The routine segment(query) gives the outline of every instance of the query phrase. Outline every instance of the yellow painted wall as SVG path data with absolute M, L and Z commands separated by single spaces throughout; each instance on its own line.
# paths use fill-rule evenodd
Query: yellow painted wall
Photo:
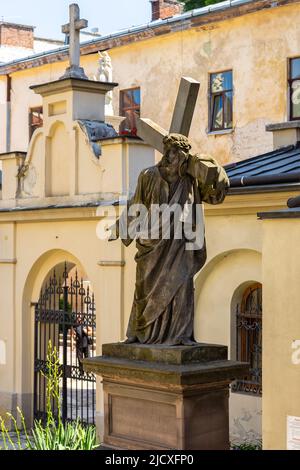
M 227 345 L 230 359 L 236 360 L 236 330 L 236 309 L 247 287 L 256 282 L 261 282 L 261 227 L 256 221 L 256 215 L 244 215 L 210 216 L 206 217 L 206 230 L 208 257 L 207 263 L 195 279 L 195 337 L 196 341 Z M 240 442 L 246 440 L 253 442 L 261 437 L 261 398 L 239 393 L 231 393 L 230 400 L 230 433 L 232 441 Z
M 0 268 L 0 276 L 1 280 L 0 293 L 2 300 L 0 308 L 0 339 L 6 343 L 6 364 L 0 365 L 0 410 L 4 393 L 16 395 L 18 404 L 24 407 L 24 395 L 31 398 L 29 408 L 25 406 L 24 412 L 30 414 L 30 404 L 32 404 L 33 376 L 34 309 L 30 304 L 38 300 L 41 286 L 49 272 L 56 264 L 66 261 L 73 261 L 85 272 L 92 285 L 97 309 L 97 354 L 101 353 L 102 342 L 114 342 L 120 339 L 123 328 L 120 303 L 122 298 L 121 287 L 122 268 L 114 267 L 104 268 L 98 265 L 99 261 L 104 259 L 119 260 L 120 242 L 110 246 L 96 237 L 97 217 L 93 220 L 73 221 L 29 222 L 25 215 L 24 223 L 12 224 L 0 224 L 1 253 Z M 98 394 L 97 410 L 101 409 L 101 394 Z M 14 255 L 17 262 L 8 264 Z M 12 408 L 8 406 L 7 411 Z
M 46 175 L 49 180 L 48 188 L 46 188 L 46 196 L 65 196 L 70 194 L 70 174 L 71 166 L 70 145 L 69 136 L 64 125 L 65 124 L 58 122 L 52 130 L 52 134 L 48 142 L 48 152 L 46 164 Z
M 263 227 L 263 329 L 269 333 L 263 336 L 263 424 L 264 448 L 269 450 L 274 449 L 283 450 L 287 448 L 287 415 L 300 417 L 300 365 L 299 342 L 298 350 L 293 348 L 294 341 L 300 340 L 300 290 L 299 286 L 300 272 L 300 220 L 293 218 L 286 220 L 266 220 L 259 222 Z

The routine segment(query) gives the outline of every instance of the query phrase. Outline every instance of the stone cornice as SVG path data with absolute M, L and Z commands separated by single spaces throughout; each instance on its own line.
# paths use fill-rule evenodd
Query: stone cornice
M 82 205 L 74 204 L 67 204 L 59 206 L 14 207 L 5 209 L 0 207 L 0 223 L 11 222 L 41 222 L 67 220 L 65 221 L 77 220 L 100 220 L 98 208 L 112 206 L 116 207 L 116 211 L 122 211 L 122 204 L 118 206 L 114 200 L 100 204 L 96 201 L 83 203 Z M 273 211 L 282 210 L 287 208 L 287 200 L 300 192 L 298 185 L 293 189 L 280 192 L 269 192 L 265 193 L 243 194 L 228 195 L 223 203 L 219 205 L 215 205 L 205 204 L 205 215 L 208 217 L 213 216 L 236 215 L 245 215 L 250 214 L 255 215 L 259 212 Z
M 255 215 L 259 212 L 271 211 L 275 211 L 287 208 L 287 201 L 289 198 L 299 194 L 299 187 L 287 191 L 263 193 L 244 194 L 228 195 L 223 203 L 219 205 L 213 205 L 205 204 L 205 216 L 244 215 L 250 214 Z
M 76 207 L 54 208 L 27 209 L 27 210 L 0 212 L 0 223 L 14 222 L 25 223 L 31 222 L 32 223 L 39 223 L 51 221 L 67 221 L 94 220 L 96 221 L 101 219 L 97 214 L 97 206 L 91 207 L 90 205 L 85 207 Z
M 26 152 L 23 152 L 18 151 L 14 152 L 2 153 L 0 155 L 0 161 L 5 160 L 11 160 L 17 158 L 26 158 Z
M 30 87 L 35 93 L 39 94 L 44 97 L 56 93 L 62 93 L 70 90 L 75 91 L 81 91 L 91 93 L 100 93 L 104 94 L 119 85 L 116 83 L 102 82 L 90 80 L 69 78 L 65 78 L 56 81 L 38 85 L 34 85 Z

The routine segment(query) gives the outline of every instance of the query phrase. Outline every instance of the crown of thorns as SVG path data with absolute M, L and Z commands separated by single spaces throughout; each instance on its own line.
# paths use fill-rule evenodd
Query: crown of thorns
M 187 152 L 191 149 L 191 145 L 189 143 L 188 139 L 184 136 L 180 134 L 177 134 L 173 133 L 164 137 L 163 142 L 164 146 L 168 147 L 172 147 L 173 146 L 185 152 Z

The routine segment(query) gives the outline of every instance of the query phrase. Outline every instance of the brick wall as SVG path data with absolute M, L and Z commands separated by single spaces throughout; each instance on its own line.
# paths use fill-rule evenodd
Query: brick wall
M 0 22 L 0 46 L 3 45 L 33 49 L 34 45 L 34 33 L 33 35 L 34 28 L 31 26 L 26 26 L 8 23 Z
M 158 19 L 163 19 L 174 16 L 176 14 L 180 14 L 183 10 L 183 6 L 176 0 L 150 0 L 152 4 L 152 21 L 154 21 Z

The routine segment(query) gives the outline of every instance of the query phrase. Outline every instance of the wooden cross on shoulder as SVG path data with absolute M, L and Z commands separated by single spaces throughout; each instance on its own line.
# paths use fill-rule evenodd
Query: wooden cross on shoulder
M 163 153 L 163 138 L 170 133 L 177 133 L 188 137 L 191 125 L 196 103 L 200 86 L 200 82 L 188 77 L 182 77 L 170 128 L 169 132 L 168 132 L 150 119 L 142 118 L 138 118 L 137 123 L 137 135 L 161 153 Z M 204 183 L 209 185 L 214 183 L 218 173 L 218 170 L 212 162 L 206 161 L 201 161 L 200 164 L 202 174 L 201 178 Z

